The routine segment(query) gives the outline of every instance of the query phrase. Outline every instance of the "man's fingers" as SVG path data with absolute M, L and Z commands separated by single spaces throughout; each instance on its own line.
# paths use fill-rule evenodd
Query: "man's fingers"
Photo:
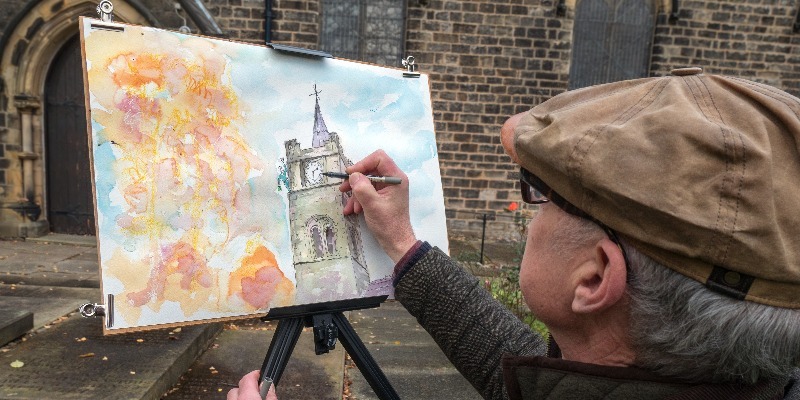
M 232 388 L 228 393 L 226 397 L 227 400 L 238 400 L 238 388 Z
M 270 388 L 265 400 L 277 400 L 277 397 L 275 388 L 274 384 L 271 384 Z
M 356 214 L 360 214 L 363 210 L 363 206 L 356 200 L 355 202 L 354 200 L 354 205 L 353 212 Z
M 364 203 L 368 202 L 377 195 L 376 189 L 373 185 L 371 181 L 362 174 L 357 172 L 351 174 L 349 180 L 352 190 L 353 196 L 358 204 L 357 207 L 360 207 Z
M 343 210 L 343 215 L 358 214 L 362 212 L 363 208 L 356 198 L 353 196 L 348 199 L 346 204 Z
M 360 161 L 346 169 L 347 173 L 351 174 L 355 172 L 359 172 L 363 174 L 392 175 L 402 174 L 402 172 L 395 163 L 384 151 L 379 149 L 369 155 Z
M 349 215 L 353 213 L 354 211 L 354 206 L 355 198 L 353 197 L 349 197 L 351 198 L 348 198 L 346 203 L 343 209 L 343 214 L 345 215 Z
M 255 390 L 257 393 L 259 384 L 258 379 L 260 372 L 259 370 L 255 370 L 242 377 L 239 383 L 239 390 L 250 391 Z

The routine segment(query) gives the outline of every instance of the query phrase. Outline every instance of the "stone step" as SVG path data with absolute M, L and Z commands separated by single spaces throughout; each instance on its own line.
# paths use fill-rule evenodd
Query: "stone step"
M 26 333 L 33 328 L 33 315 L 30 311 L 17 309 L 4 304 L 0 304 L 0 347 L 18 338 Z
M 96 303 L 101 299 L 100 290 L 96 289 L 26 285 L 0 284 L 0 307 L 6 307 L 17 310 L 26 310 L 32 312 L 34 317 L 32 329 L 39 329 L 61 317 L 77 310 L 80 305 L 87 303 Z
M 179 378 L 206 349 L 221 328 L 221 324 L 212 324 L 103 336 L 101 318 L 85 319 L 76 312 L 52 323 L 0 351 L 0 399 L 158 399 L 177 382 Z

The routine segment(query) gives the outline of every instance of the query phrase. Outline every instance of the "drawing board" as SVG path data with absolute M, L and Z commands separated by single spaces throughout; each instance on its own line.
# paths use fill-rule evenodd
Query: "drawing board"
M 299 56 L 265 47 L 151 28 L 82 18 L 80 22 L 99 255 L 103 298 L 113 294 L 113 325 L 105 329 L 110 333 L 262 315 L 276 307 L 391 294 L 392 263 L 366 228 L 362 217 L 343 217 L 341 208 L 349 195 L 337 191 L 341 180 L 320 175 L 326 171 L 338 172 L 382 147 L 409 177 L 412 224 L 417 235 L 447 252 L 444 204 L 434 131 L 428 77 L 406 78 L 402 70 L 332 58 Z

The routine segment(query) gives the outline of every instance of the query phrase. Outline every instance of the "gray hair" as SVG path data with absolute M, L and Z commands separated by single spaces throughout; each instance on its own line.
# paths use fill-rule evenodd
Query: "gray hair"
M 684 276 L 658 263 L 622 241 L 629 261 L 627 294 L 630 299 L 630 338 L 636 357 L 636 365 L 665 376 L 697 381 L 754 383 L 762 379 L 788 377 L 796 366 L 800 365 L 800 310 L 775 307 L 734 299 L 712 291 L 699 282 Z M 572 249 L 605 233 L 594 222 L 569 215 L 560 225 L 557 239 L 558 245 Z
M 628 291 L 631 301 L 630 333 L 636 356 L 637 365 L 663 375 L 699 381 L 755 383 L 760 380 L 789 376 L 794 367 L 800 365 L 800 310 L 774 307 L 748 301 L 737 300 L 712 291 L 699 282 L 684 276 L 654 261 L 631 246 L 623 244 L 631 264 Z

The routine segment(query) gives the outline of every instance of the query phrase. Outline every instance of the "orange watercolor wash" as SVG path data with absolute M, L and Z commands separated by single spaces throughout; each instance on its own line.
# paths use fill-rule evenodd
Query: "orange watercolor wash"
M 167 289 L 167 282 L 170 277 L 178 277 L 179 289 L 185 293 L 202 291 L 202 289 L 208 289 L 214 285 L 213 271 L 207 266 L 204 258 L 189 244 L 179 242 L 165 247 L 162 251 L 162 259 L 152 271 L 151 276 L 145 289 L 138 292 L 129 293 L 127 297 L 133 306 L 142 306 L 153 300 L 159 303 L 164 300 Z M 166 300 L 177 300 L 170 298 Z
M 243 258 L 240 267 L 230 275 L 228 297 L 239 294 L 246 303 L 256 309 L 261 309 L 272 306 L 290 305 L 294 292 L 294 285 L 283 273 L 279 268 L 274 254 L 263 246 L 259 246 L 251 255 Z

